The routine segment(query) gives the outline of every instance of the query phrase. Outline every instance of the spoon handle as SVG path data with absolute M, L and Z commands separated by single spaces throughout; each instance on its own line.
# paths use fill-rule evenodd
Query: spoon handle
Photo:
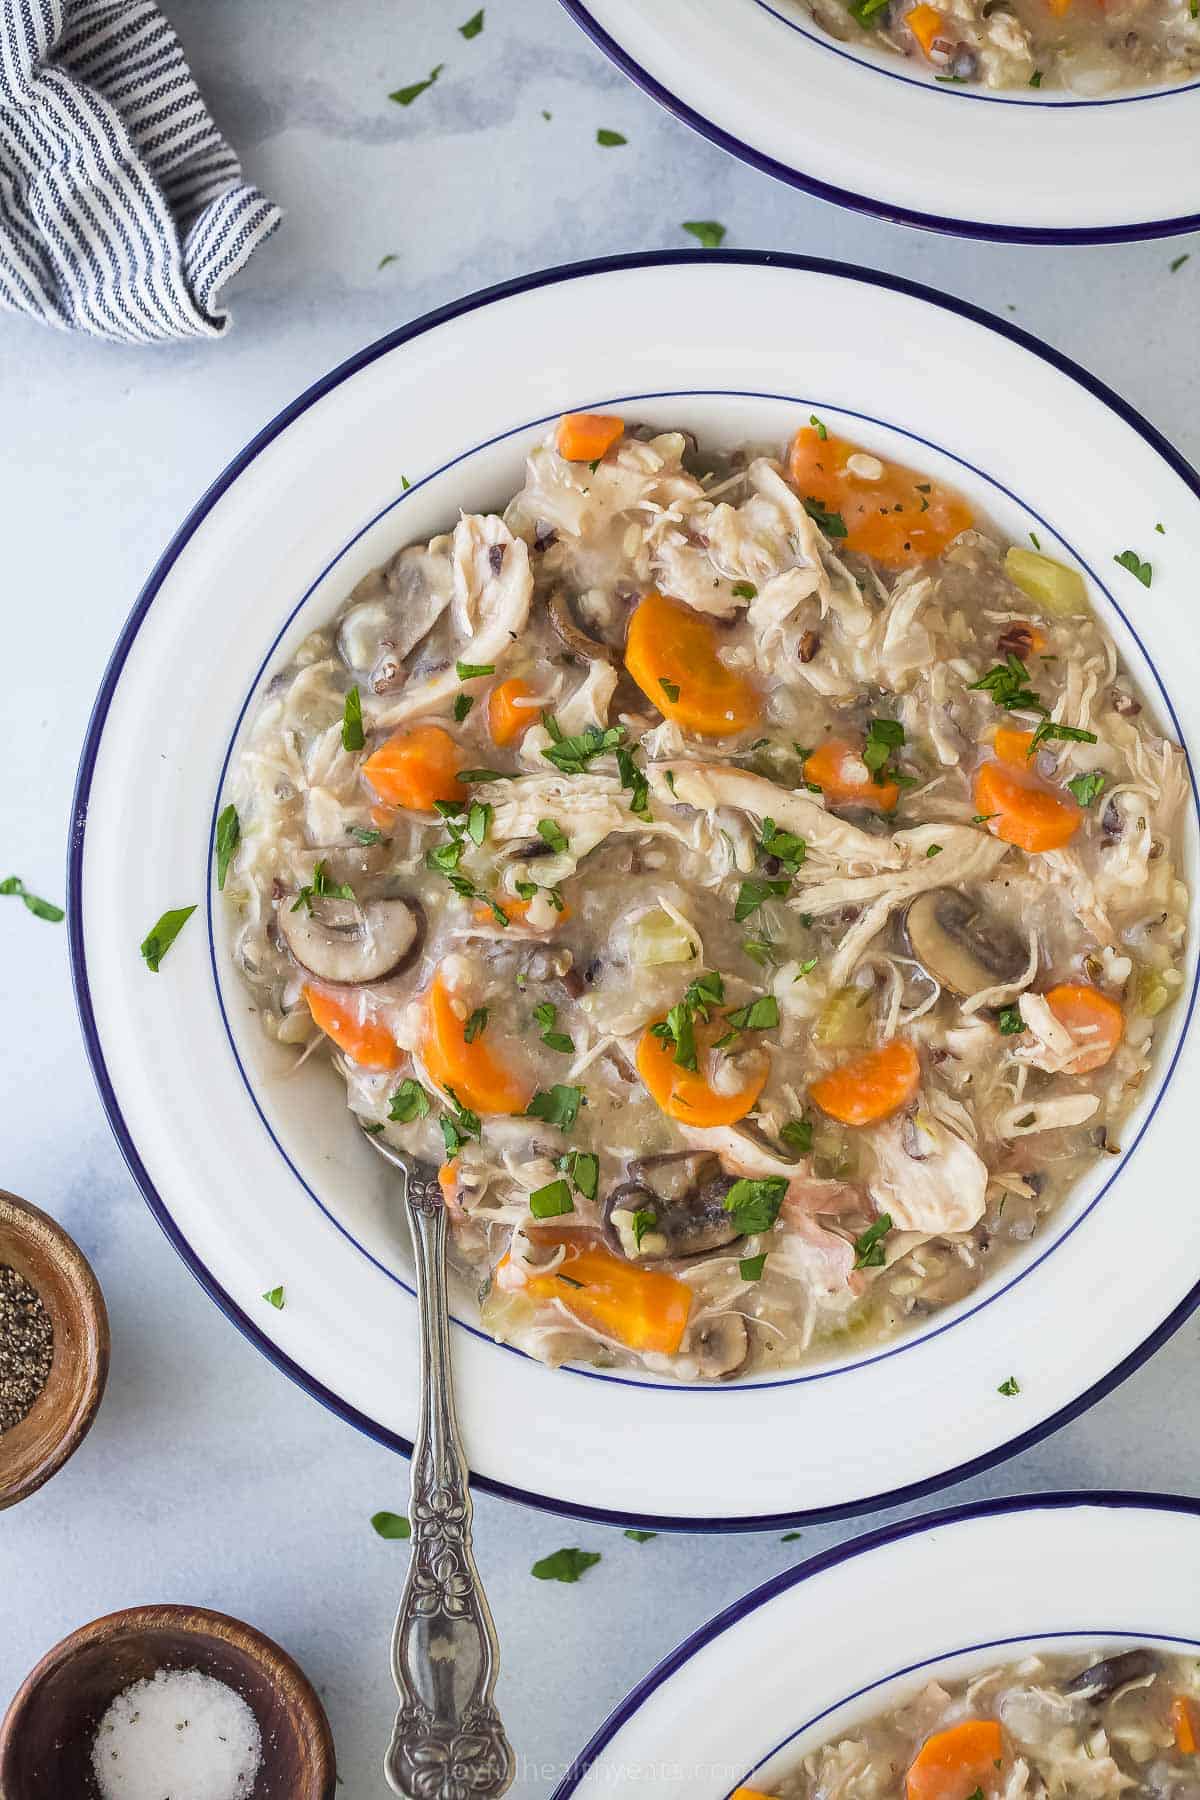
M 407 1171 L 406 1201 L 415 1257 L 422 1369 L 422 1405 L 411 1471 L 411 1560 L 392 1638 L 392 1671 L 401 1702 L 384 1768 L 392 1791 L 413 1800 L 448 1800 L 460 1795 L 482 1800 L 505 1793 L 514 1776 L 514 1757 L 492 1698 L 498 1665 L 499 1643 L 471 1550 L 472 1505 L 454 1405 L 446 1276 L 446 1212 L 437 1178 Z

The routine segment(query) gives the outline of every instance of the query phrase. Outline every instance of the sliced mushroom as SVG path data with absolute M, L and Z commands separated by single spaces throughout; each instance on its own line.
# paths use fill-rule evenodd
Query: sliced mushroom
M 396 974 L 417 956 L 425 935 L 425 915 L 418 901 L 406 899 L 372 900 L 362 906 L 344 899 L 314 897 L 311 908 L 294 909 L 289 897 L 285 896 L 278 913 L 279 930 L 294 959 L 307 971 L 333 984 L 356 985 L 378 982 Z
M 616 663 L 616 653 L 611 647 L 587 635 L 578 624 L 569 598 L 563 589 L 556 589 L 550 598 L 547 609 L 551 623 L 557 635 L 566 648 L 585 661 L 601 660 L 612 664 Z
M 917 895 L 908 906 L 904 920 L 904 937 L 913 956 L 944 989 L 964 999 L 991 987 L 1021 981 L 1029 960 L 1028 947 L 1014 930 L 982 907 L 968 892 L 938 887 Z
M 1155 1659 L 1147 1649 L 1136 1649 L 1100 1661 L 1067 1682 L 1064 1687 L 1064 1693 L 1084 1697 L 1094 1703 L 1109 1699 L 1116 1691 L 1130 1682 L 1140 1680 L 1155 1672 Z
M 735 1180 L 722 1170 L 719 1160 L 710 1153 L 682 1152 L 636 1159 L 628 1165 L 629 1179 L 612 1191 L 606 1203 L 606 1220 L 619 1248 L 629 1260 L 642 1262 L 689 1257 L 725 1247 L 742 1236 L 731 1213 L 725 1208 L 725 1199 Z M 640 1242 L 636 1215 L 651 1215 L 641 1220 Z
M 749 1356 L 749 1334 L 744 1318 L 736 1311 L 716 1315 L 704 1321 L 695 1332 L 690 1347 L 697 1358 L 700 1377 L 707 1379 L 728 1379 L 744 1368 Z
M 449 556 L 418 544 L 400 551 L 384 571 L 385 592 L 379 592 L 378 577 L 372 577 L 358 590 L 361 597 L 344 615 L 337 636 L 337 652 L 352 671 L 368 673 L 371 691 L 384 694 L 403 684 L 405 660 L 436 624 L 451 599 L 453 580 Z

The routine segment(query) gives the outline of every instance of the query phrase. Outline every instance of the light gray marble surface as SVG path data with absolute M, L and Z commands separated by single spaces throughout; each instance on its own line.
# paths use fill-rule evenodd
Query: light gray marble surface
M 679 220 L 722 219 L 731 244 L 808 252 L 901 272 L 1011 316 L 1105 377 L 1193 458 L 1200 459 L 1200 362 L 1195 353 L 1200 254 L 1172 275 L 1183 242 L 1071 251 L 975 246 L 879 225 L 810 200 L 741 167 L 661 112 L 608 65 L 552 0 L 490 0 L 484 34 L 466 43 L 454 28 L 474 7 L 365 0 L 166 0 L 218 119 L 288 218 L 232 295 L 236 324 L 223 342 L 142 352 L 59 336 L 0 314 L 0 511 L 6 700 L 0 714 L 0 861 L 38 891 L 60 899 L 71 790 L 82 733 L 106 657 L 150 565 L 187 508 L 242 443 L 304 385 L 378 334 L 466 291 L 537 267 L 614 251 L 687 245 Z M 111 1141 L 78 1040 L 63 932 L 4 900 L 0 905 L 0 1182 L 58 1214 L 94 1261 L 112 1310 L 114 1357 L 107 1399 L 87 1445 L 47 1490 L 0 1518 L 0 1707 L 41 1652 L 78 1623 L 118 1606 L 161 1599 L 206 1603 L 244 1616 L 290 1646 L 324 1694 L 336 1735 L 346 1800 L 383 1797 L 380 1757 L 393 1704 L 385 1644 L 407 1552 L 373 1535 L 370 1514 L 406 1506 L 407 1466 L 333 1418 L 270 1368 L 209 1303 L 156 1229 Z M 522 1760 L 520 1791 L 542 1796 L 613 1704 L 679 1638 L 745 1589 L 863 1526 L 811 1528 L 793 1545 L 769 1536 L 664 1538 L 638 1548 L 613 1530 L 573 1525 L 483 1497 L 478 1506 L 478 1551 L 505 1644 L 501 1700 Z M 1059 1487 L 1151 1487 L 1200 1494 L 1195 1321 L 1118 1393 L 1031 1453 L 944 1498 Z M 532 1560 L 567 1542 L 603 1551 L 604 1560 L 575 1588 L 532 1581 Z M 445 61 L 440 83 L 406 111 L 385 96 Z M 598 126 L 625 133 L 625 149 L 596 148 Z

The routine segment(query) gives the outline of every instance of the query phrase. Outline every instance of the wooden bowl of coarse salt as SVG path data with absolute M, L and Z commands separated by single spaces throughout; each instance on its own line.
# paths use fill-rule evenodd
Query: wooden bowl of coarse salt
M 109 1324 L 101 1290 L 86 1257 L 60 1225 L 34 1205 L 0 1189 L 0 1511 L 29 1496 L 61 1468 L 87 1435 L 99 1407 L 107 1378 L 110 1345 Z
M 333 1800 L 337 1775 L 332 1736 L 322 1703 L 301 1669 L 279 1646 L 250 1626 L 212 1610 L 167 1605 L 132 1608 L 86 1624 L 48 1652 L 18 1690 L 0 1727 L 0 1793 L 4 1800 L 157 1800 L 167 1793 L 175 1800 Z

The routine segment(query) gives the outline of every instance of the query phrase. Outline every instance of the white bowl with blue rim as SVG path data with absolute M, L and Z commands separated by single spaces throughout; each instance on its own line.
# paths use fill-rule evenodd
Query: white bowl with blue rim
M 334 1072 L 266 1042 L 229 958 L 210 852 L 228 764 L 262 687 L 373 566 L 469 509 L 501 505 L 520 484 L 524 454 L 564 409 L 601 409 L 692 432 L 708 443 L 779 442 L 815 411 L 836 430 L 958 486 L 1017 541 L 1034 529 L 1044 548 L 1087 572 L 1094 603 L 1167 729 L 1184 742 L 1200 733 L 1200 639 L 1194 629 L 1195 570 L 1200 566 L 1200 481 L 1143 420 L 1091 378 L 1013 327 L 895 279 L 800 259 L 679 254 L 590 264 L 531 277 L 447 308 L 368 347 L 292 403 L 219 477 L 162 555 L 125 628 L 101 690 L 82 756 L 69 873 L 72 961 L 85 1039 L 113 1129 L 156 1218 L 210 1294 L 261 1350 L 316 1397 L 379 1440 L 408 1452 L 417 1416 L 416 1326 L 406 1229 L 388 1171 L 356 1135 Z M 1186 1030 L 1195 1003 L 1195 925 L 1186 995 L 1163 1021 L 1159 1056 L 1117 1156 L 1096 1167 L 1033 1243 L 967 1299 L 894 1342 L 764 1379 L 691 1387 L 615 1371 L 548 1369 L 481 1333 L 472 1304 L 459 1297 L 454 1334 L 464 1428 L 477 1484 L 571 1514 L 692 1529 L 729 1529 L 861 1509 L 931 1490 L 1034 1441 L 1116 1385 L 1200 1300 L 1200 1214 L 1190 1181 L 1200 1041 Z M 165 908 L 199 906 L 155 976 L 144 967 L 138 943 Z M 1154 561 L 1149 590 L 1112 560 L 1131 544 Z M 1194 790 L 1184 831 L 1192 892 L 1200 891 Z M 282 1283 L 287 1305 L 274 1311 L 260 1296 Z
M 865 44 L 838 41 L 816 24 L 799 0 L 562 0 L 569 13 L 626 74 L 685 123 L 753 166 L 818 197 L 887 219 L 967 236 L 1033 243 L 1101 243 L 1174 234 L 1200 227 L 1200 76 L 1160 87 L 1123 89 L 1095 99 L 1051 88 L 990 90 L 941 80 L 921 63 Z
M 1069 1494 L 983 1503 L 907 1521 L 847 1543 L 768 1582 L 738 1601 L 681 1644 L 614 1710 L 557 1787 L 552 1800 L 599 1800 L 614 1793 L 653 1793 L 659 1800 L 724 1800 L 740 1785 L 770 1795 L 804 1755 L 913 1698 L 930 1681 L 954 1682 L 1030 1655 L 1111 1654 L 1143 1645 L 1173 1655 L 1200 1656 L 1194 1583 L 1179 1578 L 1200 1561 L 1200 1503 L 1167 1495 Z

